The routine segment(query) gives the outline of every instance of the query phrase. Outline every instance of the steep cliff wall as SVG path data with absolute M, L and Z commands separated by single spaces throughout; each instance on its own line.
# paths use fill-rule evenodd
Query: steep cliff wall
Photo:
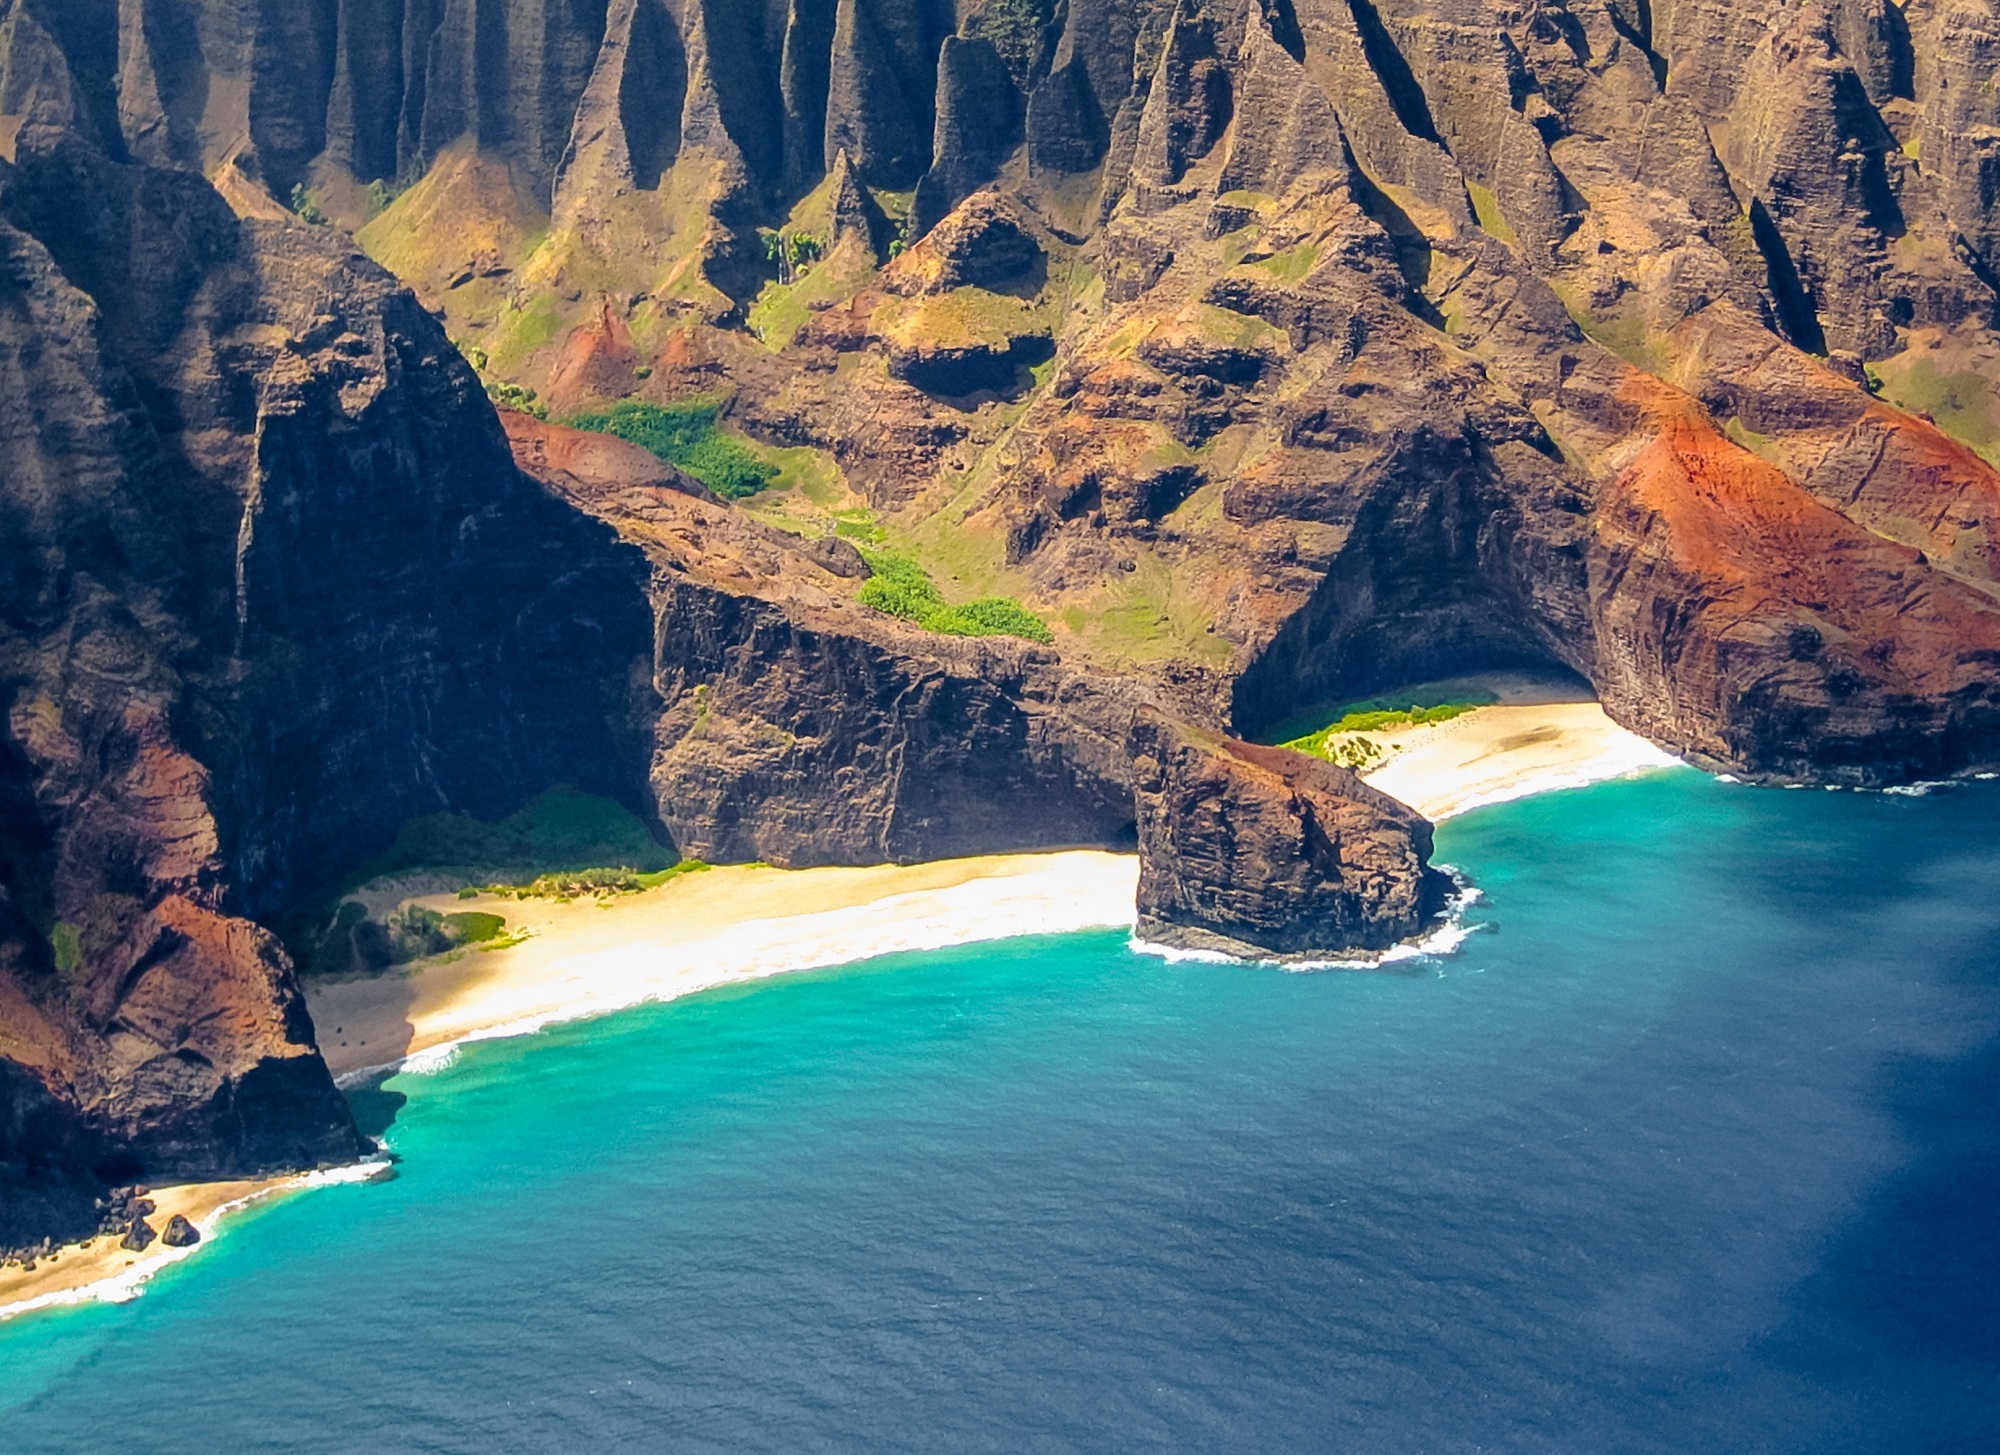
M 658 815 L 685 853 L 719 862 L 762 860 L 788 866 L 921 860 L 993 851 L 1130 844 L 1134 809 L 1124 734 L 1136 706 L 1159 695 L 1148 683 L 1076 671 L 1044 648 L 1010 638 L 946 638 L 855 604 L 851 593 L 867 569 L 853 547 L 837 539 L 809 541 L 758 524 L 677 480 L 635 446 L 510 414 L 506 421 L 521 463 L 587 514 L 609 522 L 652 562 L 653 683 L 666 707 L 656 726 L 650 778 Z
M 325 1071 L 283 950 L 245 915 L 269 912 L 386 841 L 412 814 L 452 807 L 490 814 L 557 780 L 619 793 L 637 804 L 651 715 L 644 671 L 652 643 L 641 560 L 517 472 L 478 382 L 407 293 L 333 234 L 295 222 L 240 221 L 198 175 L 113 161 L 65 127 L 20 137 L 13 163 L 0 168 L 0 245 L 5 261 L 0 529 L 0 756 L 9 808 L 0 853 L 7 934 L 0 938 L 0 1061 L 41 1087 L 3 1178 L 57 1187 L 95 1180 L 236 1174 L 350 1158 L 364 1146 Z
M 1179 948 L 1306 957 L 1383 950 L 1420 934 L 1442 911 L 1451 883 L 1430 866 L 1431 825 L 1408 807 L 1362 783 L 1348 770 L 1304 754 L 1235 741 L 1176 723 L 1156 712 L 1142 711 L 1134 721 L 1131 739 L 1142 863 L 1137 897 L 1140 937 Z

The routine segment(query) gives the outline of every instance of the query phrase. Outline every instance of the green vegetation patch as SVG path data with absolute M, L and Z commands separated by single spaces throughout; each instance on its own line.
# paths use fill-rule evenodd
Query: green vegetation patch
M 860 545 L 878 544 L 886 539 L 886 533 L 876 520 L 872 512 L 863 506 L 837 510 L 832 513 L 835 534 L 841 538 L 853 541 Z
M 361 899 L 349 897 L 365 885 L 392 875 L 429 873 L 506 881 L 459 889 L 459 899 L 476 899 L 483 892 L 521 899 L 605 896 L 650 888 L 678 875 L 709 867 L 697 860 L 680 861 L 654 838 L 644 823 L 613 801 L 567 788 L 554 788 L 496 824 L 457 814 L 427 815 L 408 822 L 389 848 L 362 866 L 337 893 L 293 913 L 277 928 L 304 974 L 325 975 L 378 972 L 422 958 L 472 949 L 493 950 L 520 942 L 501 914 L 475 909 L 447 913 L 408 903 L 377 921 Z
M 532 870 L 536 872 L 614 864 L 642 872 L 663 869 L 674 863 L 674 855 L 654 839 L 645 824 L 617 803 L 561 786 L 548 791 L 499 823 L 488 823 L 460 814 L 427 815 L 408 822 L 388 849 L 363 865 L 348 882 L 348 889 L 391 874 L 429 870 Z
M 441 922 L 445 932 L 459 943 L 472 944 L 485 943 L 501 937 L 505 931 L 506 921 L 503 916 L 486 912 L 466 911 L 443 914 Z
M 520 900 L 543 898 L 564 902 L 583 897 L 605 897 L 648 890 L 686 874 L 708 871 L 712 866 L 701 860 L 687 859 L 662 869 L 639 873 L 629 868 L 573 870 L 541 874 L 523 884 L 496 884 L 487 887 L 487 892 Z
M 1461 683 L 1448 692 L 1408 689 L 1395 694 L 1343 703 L 1330 710 L 1322 709 L 1286 720 L 1271 735 L 1279 746 L 1337 760 L 1329 750 L 1329 744 L 1346 735 L 1381 731 L 1389 728 L 1443 722 L 1499 700 L 1496 693 L 1467 689 Z
M 1641 369 L 1659 376 L 1663 368 L 1644 316 L 1634 307 L 1608 317 L 1599 317 L 1578 301 L 1575 290 L 1556 284 L 1555 290 L 1575 323 L 1596 344 Z
M 1774 463 L 1781 463 L 1782 451 L 1779 441 L 1773 436 L 1752 430 L 1744 424 L 1740 416 L 1732 415 L 1724 424 L 1724 434 L 1733 442 L 1761 458 Z
M 1504 218 L 1493 191 L 1468 178 L 1466 186 L 1479 226 L 1490 235 L 1511 246 L 1518 243 L 1517 234 Z
M 1920 358 L 1903 368 L 1887 372 L 1882 394 L 1897 407 L 1911 413 L 1928 414 L 1942 431 L 1970 448 L 1996 467 L 2000 467 L 2000 402 L 1991 383 L 1977 371 L 1941 373 L 1930 359 Z
M 641 446 L 702 482 L 724 499 L 742 499 L 764 489 L 781 474 L 779 467 L 761 458 L 745 442 L 716 428 L 721 405 L 711 400 L 688 400 L 666 405 L 623 401 L 603 411 L 580 414 L 568 422 L 577 428 L 613 434 Z
M 76 926 L 63 922 L 57 922 L 51 930 L 50 939 L 56 971 L 65 978 L 73 977 L 81 968 L 83 961 L 80 933 Z
M 1035 68 L 1055 15 L 1054 0 L 986 0 L 966 24 L 967 33 L 987 39 L 1008 65 L 1017 82 L 1026 83 Z
M 1302 282 L 1319 260 L 1320 248 L 1311 244 L 1300 244 L 1275 253 L 1253 265 L 1287 282 L 1294 283 Z
M 503 376 L 517 374 L 534 354 L 552 345 L 566 323 L 562 306 L 554 297 L 542 296 L 532 300 L 525 307 L 505 309 L 492 336 L 491 349 L 493 370 Z
M 877 309 L 872 325 L 893 343 L 903 347 L 1000 350 L 1010 347 L 1016 340 L 1052 333 L 1050 319 L 1021 299 L 969 286 L 911 299 L 894 298 Z
M 858 598 L 864 605 L 914 622 L 925 629 L 942 634 L 968 637 L 1010 636 L 1046 644 L 1053 642 L 1053 635 L 1045 623 L 1013 599 L 989 596 L 956 606 L 946 601 L 927 571 L 912 558 L 887 551 L 863 551 L 873 574 L 861 587 Z

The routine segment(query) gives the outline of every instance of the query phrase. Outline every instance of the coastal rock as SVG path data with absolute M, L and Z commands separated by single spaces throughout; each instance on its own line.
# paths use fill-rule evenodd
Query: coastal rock
M 154 1242 L 158 1234 L 144 1219 L 135 1219 L 121 1240 L 120 1247 L 128 1251 L 143 1252 Z
M 555 781 L 598 787 L 641 801 L 650 636 L 642 561 L 517 471 L 479 383 L 414 298 L 332 231 L 298 222 L 238 219 L 198 174 L 114 162 L 75 130 L 20 138 L 0 176 L 0 286 L 15 303 L 0 327 L 0 410 L 12 424 L 0 451 L 0 1073 L 0 1187 L 0 1244 L 13 1209 L 76 1236 L 106 1181 L 242 1176 L 349 1161 L 369 1149 L 326 1071 L 284 950 L 254 920 L 345 871 L 418 814 L 459 806 L 493 817 Z
M 860 605 L 851 596 L 867 569 L 850 545 L 812 541 L 756 524 L 721 503 L 653 485 L 662 468 L 636 447 L 511 413 L 504 418 L 519 461 L 577 508 L 608 523 L 647 556 L 656 629 L 652 681 L 664 708 L 657 721 L 650 781 L 658 814 L 683 853 L 717 862 L 760 860 L 788 866 L 906 862 L 1016 848 L 1129 847 L 1133 814 L 1122 727 L 1147 689 L 1139 682 L 1072 671 L 1050 649 L 1013 638 L 946 638 Z
M 166 1246 L 178 1248 L 192 1246 L 200 1242 L 202 1236 L 199 1230 L 181 1214 L 174 1214 L 168 1220 L 160 1235 L 161 1240 Z
M 1431 826 L 1421 815 L 1322 759 L 1279 748 L 1258 747 L 1174 722 L 1148 709 L 1134 721 L 1130 739 L 1141 862 L 1138 902 L 1139 937 L 1165 945 L 1236 953 L 1315 957 L 1383 950 L 1420 934 L 1437 919 L 1451 886 L 1445 875 L 1430 868 Z

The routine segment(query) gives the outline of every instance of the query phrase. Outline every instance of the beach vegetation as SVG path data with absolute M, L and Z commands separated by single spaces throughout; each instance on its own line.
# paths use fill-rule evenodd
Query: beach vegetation
M 445 933 L 455 944 L 475 944 L 489 942 L 501 936 L 505 930 L 506 922 L 503 916 L 486 912 L 468 911 L 446 914 L 442 918 L 442 927 Z
M 856 597 L 865 606 L 912 621 L 930 632 L 967 637 L 1010 636 L 1046 644 L 1054 641 L 1049 626 L 1015 600 L 994 596 L 954 605 L 946 600 L 927 571 L 914 558 L 889 551 L 864 549 L 863 555 L 873 573 Z
M 514 813 L 494 824 L 462 814 L 431 814 L 409 821 L 388 848 L 362 865 L 343 888 L 348 889 L 394 874 L 428 871 L 465 872 L 469 882 L 495 871 L 529 871 L 529 875 L 566 870 L 585 870 L 608 864 L 627 866 L 636 873 L 665 869 L 676 861 L 672 851 L 658 842 L 644 823 L 616 802 L 567 787 L 553 787 Z
M 57 922 L 49 933 L 55 968 L 59 974 L 66 979 L 74 977 L 82 967 L 83 961 L 80 932 L 76 926 L 63 922 Z
M 399 964 L 442 953 L 454 947 L 454 941 L 446 930 L 443 914 L 413 903 L 391 914 L 385 924 L 390 950 L 388 963 Z
M 486 887 L 488 892 L 517 899 L 552 899 L 558 902 L 569 902 L 579 898 L 635 893 L 654 888 L 682 875 L 708 870 L 712 866 L 698 859 L 685 859 L 661 869 L 640 872 L 629 867 L 584 869 L 546 873 L 520 884 L 494 884 Z
M 1385 696 L 1347 702 L 1296 716 L 1280 724 L 1270 739 L 1285 748 L 1307 753 L 1358 771 L 1378 765 L 1387 755 L 1384 747 L 1366 736 L 1396 728 L 1444 722 L 1497 701 L 1497 695 L 1460 682 L 1429 690 L 1419 688 Z
M 665 405 L 623 400 L 605 410 L 581 414 L 568 421 L 573 427 L 612 434 L 639 445 L 702 482 L 724 499 L 740 499 L 761 491 L 781 474 L 779 467 L 760 457 L 746 442 L 717 428 L 721 405 L 716 400 L 692 399 Z

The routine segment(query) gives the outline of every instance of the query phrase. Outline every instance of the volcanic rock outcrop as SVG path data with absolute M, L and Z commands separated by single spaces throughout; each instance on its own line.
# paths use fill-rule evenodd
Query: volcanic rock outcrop
M 1331 763 L 1302 753 L 1244 743 L 1181 724 L 1147 709 L 1136 717 L 1130 741 L 1142 860 L 1138 895 L 1139 935 L 1170 946 L 1238 954 L 1309 957 L 1382 950 L 1419 934 L 1436 919 L 1451 887 L 1445 875 L 1429 867 L 1432 827 L 1422 816 Z
M 199 175 L 116 160 L 89 140 L 87 118 L 30 120 L 0 171 L 0 415 L 0 706 L 0 1078 L 8 1089 L 0 1139 L 0 1247 L 53 1231 L 87 1231 L 107 1182 L 239 1175 L 353 1159 L 368 1147 L 327 1074 L 283 949 L 254 921 L 349 866 L 413 814 L 448 807 L 502 812 L 537 785 L 568 781 L 634 798 L 652 717 L 642 673 L 651 646 L 641 559 L 520 475 L 474 375 L 411 296 L 335 234 L 290 220 L 239 219 Z

